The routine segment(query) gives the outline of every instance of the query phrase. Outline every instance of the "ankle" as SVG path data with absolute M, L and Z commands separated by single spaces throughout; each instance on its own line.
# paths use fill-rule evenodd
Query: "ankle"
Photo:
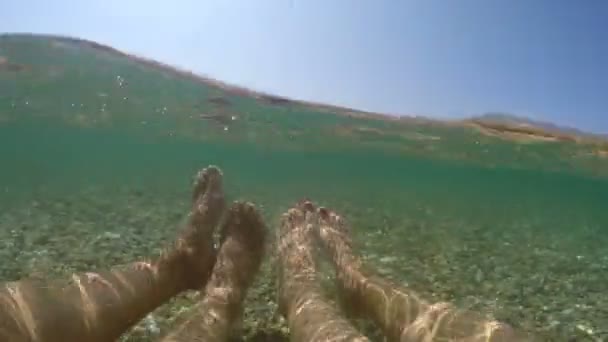
M 158 270 L 159 276 L 165 283 L 178 292 L 203 288 L 209 280 L 215 260 L 215 251 L 213 246 L 201 246 L 196 249 L 183 244 L 177 244 L 172 249 L 160 256 L 155 264 Z

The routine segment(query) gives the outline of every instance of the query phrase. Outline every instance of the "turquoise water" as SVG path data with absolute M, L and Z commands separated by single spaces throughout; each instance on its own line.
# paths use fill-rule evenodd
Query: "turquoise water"
M 581 148 L 563 143 L 515 144 L 459 128 L 407 125 L 349 117 L 297 107 L 277 107 L 249 98 L 223 94 L 219 89 L 195 85 L 116 58 L 121 67 L 113 70 L 104 55 L 93 60 L 81 57 L 76 50 L 63 55 L 55 53 L 44 63 L 26 58 L 20 61 L 35 68 L 48 64 L 66 69 L 54 78 L 35 70 L 20 78 L 5 73 L 0 84 L 4 90 L 0 102 L 0 156 L 0 233 L 5 261 L 1 281 L 15 280 L 42 271 L 56 276 L 97 267 L 107 267 L 152 253 L 169 238 L 187 211 L 191 179 L 198 169 L 213 163 L 223 169 L 228 197 L 249 199 L 259 205 L 271 229 L 275 228 L 279 215 L 304 196 L 342 212 L 352 225 L 358 249 L 380 273 L 410 286 L 431 300 L 448 300 L 492 314 L 520 328 L 549 336 L 553 340 L 598 340 L 608 325 L 606 289 L 608 282 L 608 178 L 601 176 L 606 165 L 599 159 L 574 158 Z M 218 109 L 203 100 L 219 94 L 231 100 L 229 108 Z M 98 239 L 109 232 L 127 237 L 114 245 Z M 225 121 L 191 119 L 201 113 L 218 113 Z M 117 73 L 130 82 L 127 88 L 112 88 Z M 436 139 L 409 139 L 413 133 Z M 67 68 L 73 62 L 78 68 Z
M 441 212 L 459 213 L 463 215 L 517 216 L 535 213 L 551 217 L 562 226 L 572 224 L 566 231 L 576 232 L 576 220 L 587 218 L 601 225 L 607 222 L 608 214 L 603 209 L 608 198 L 608 180 L 581 175 L 505 168 L 501 167 L 487 168 L 461 163 L 379 153 L 375 151 L 336 151 L 322 149 L 306 151 L 271 149 L 249 144 L 204 143 L 168 137 L 148 139 L 139 135 L 130 135 L 128 131 L 109 129 L 78 129 L 40 120 L 0 125 L 0 151 L 3 157 L 0 183 L 8 197 L 25 190 L 43 187 L 57 191 L 75 191 L 89 183 L 111 187 L 128 186 L 161 189 L 179 189 L 187 186 L 187 182 L 198 169 L 209 164 L 220 165 L 229 180 L 229 188 L 240 189 L 244 195 L 260 188 L 281 188 L 277 195 L 293 202 L 302 197 L 310 196 L 322 202 L 348 198 L 354 193 L 359 193 L 353 200 L 371 207 L 376 203 L 393 202 L 397 205 L 416 206 L 411 201 L 424 206 L 430 206 Z

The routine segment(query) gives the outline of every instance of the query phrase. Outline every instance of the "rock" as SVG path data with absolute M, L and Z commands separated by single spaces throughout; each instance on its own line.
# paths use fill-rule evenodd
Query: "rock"
M 144 321 L 145 330 L 150 334 L 153 335 L 157 335 L 160 333 L 160 329 L 157 324 L 155 318 L 150 314 L 145 317 L 143 321 Z
M 481 283 L 482 282 L 484 277 L 483 273 L 481 269 L 477 269 L 477 271 L 475 275 L 475 280 L 477 283 Z
M 387 257 L 382 257 L 378 260 L 382 263 L 391 263 L 397 261 L 398 258 L 393 256 L 385 256 Z
M 111 239 L 120 239 L 121 237 L 122 236 L 118 233 L 110 232 L 105 232 L 102 234 L 102 238 Z

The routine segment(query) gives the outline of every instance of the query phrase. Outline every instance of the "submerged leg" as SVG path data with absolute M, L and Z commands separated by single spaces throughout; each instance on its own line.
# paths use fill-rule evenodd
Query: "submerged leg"
M 314 209 L 309 201 L 289 210 L 283 217 L 278 233 L 279 281 L 280 292 L 279 297 L 281 311 L 287 319 L 290 330 L 291 340 L 296 342 L 321 341 L 367 341 L 367 338 L 360 334 L 346 319 L 341 317 L 337 310 L 322 296 L 322 290 L 316 276 L 317 271 L 313 255 L 311 215 Z
M 400 286 L 380 277 L 365 269 L 360 258 L 353 252 L 348 227 L 340 216 L 324 208 L 318 210 L 319 225 L 318 238 L 329 254 L 337 274 L 338 286 L 345 305 L 351 313 L 371 319 L 382 329 L 389 341 L 459 341 L 463 342 L 484 341 L 530 341 L 530 337 L 517 334 L 508 326 L 499 322 L 486 320 L 481 316 L 469 311 L 459 310 L 447 303 L 430 304 L 421 299 L 411 290 Z
M 211 234 L 220 219 L 225 206 L 222 185 L 222 175 L 220 170 L 213 166 L 198 172 L 193 191 L 193 206 L 186 229 L 179 235 L 175 243 L 154 260 L 138 262 L 122 267 L 99 273 L 74 274 L 69 281 L 48 283 L 26 280 L 5 284 L 0 290 L 0 341 L 113 341 L 148 313 L 176 294 L 187 289 L 198 288 L 206 283 L 215 259 Z
M 252 282 L 260 266 L 264 252 L 264 247 L 266 231 L 262 220 L 252 203 L 237 203 L 231 207 L 221 233 L 221 246 L 211 278 L 201 294 L 202 300 L 194 309 L 184 314 L 183 321 L 177 328 L 162 340 L 166 342 L 173 341 L 226 341 L 235 323 L 242 313 L 242 306 L 246 293 Z

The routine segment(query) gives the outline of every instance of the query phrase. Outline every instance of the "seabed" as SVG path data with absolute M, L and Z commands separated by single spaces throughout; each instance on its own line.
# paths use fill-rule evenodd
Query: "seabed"
M 579 336 L 584 340 L 602 333 L 598 328 L 606 321 L 593 310 L 604 300 L 602 292 L 608 260 L 595 230 L 580 232 L 576 240 L 539 230 L 546 217 L 510 222 L 492 226 L 472 226 L 465 219 L 439 213 L 425 207 L 401 208 L 415 214 L 391 218 L 391 204 L 365 208 L 337 199 L 328 201 L 348 220 L 357 255 L 352 263 L 366 265 L 372 272 L 397 288 L 405 287 L 425 304 L 447 302 L 455 308 L 475 313 L 471 321 L 489 322 L 495 319 L 513 326 L 519 332 L 533 333 L 540 340 L 564 340 L 563 335 Z M 15 261 L 2 264 L 2 279 L 16 280 L 29 277 L 41 279 L 64 278 L 72 273 L 103 269 L 156 255 L 164 245 L 174 237 L 176 230 L 183 223 L 188 206 L 187 196 L 181 191 L 170 193 L 127 187 L 108 194 L 104 188 L 92 186 L 79 189 L 79 193 L 57 197 L 51 194 L 36 193 L 35 200 L 24 200 L 2 213 L 2 259 Z M 269 242 L 267 255 L 245 301 L 243 319 L 233 339 L 246 341 L 267 340 L 287 340 L 291 337 L 286 312 L 280 310 L 278 262 L 282 255 L 276 245 L 279 238 Z M 382 326 L 387 332 L 395 329 L 381 317 L 366 316 L 340 305 L 347 289 L 336 287 L 335 265 L 342 259 L 324 253 L 320 243 L 308 251 L 315 259 L 315 291 L 321 291 L 328 304 L 349 320 L 355 329 L 373 340 L 382 340 Z M 120 339 L 124 341 L 152 341 L 175 326 L 175 319 L 195 305 L 199 299 L 194 292 L 179 295 L 150 314 Z M 252 197 L 256 198 L 270 231 L 281 231 L 281 213 L 288 211 L 290 200 L 266 189 L 259 189 Z M 581 300 L 579 286 L 598 291 L 589 298 Z M 591 247 L 582 252 L 578 245 L 582 240 Z M 366 294 L 376 300 L 395 296 Z M 366 306 L 364 312 L 375 312 Z M 382 286 L 370 286 L 372 291 Z M 227 191 L 232 192 L 228 182 Z

